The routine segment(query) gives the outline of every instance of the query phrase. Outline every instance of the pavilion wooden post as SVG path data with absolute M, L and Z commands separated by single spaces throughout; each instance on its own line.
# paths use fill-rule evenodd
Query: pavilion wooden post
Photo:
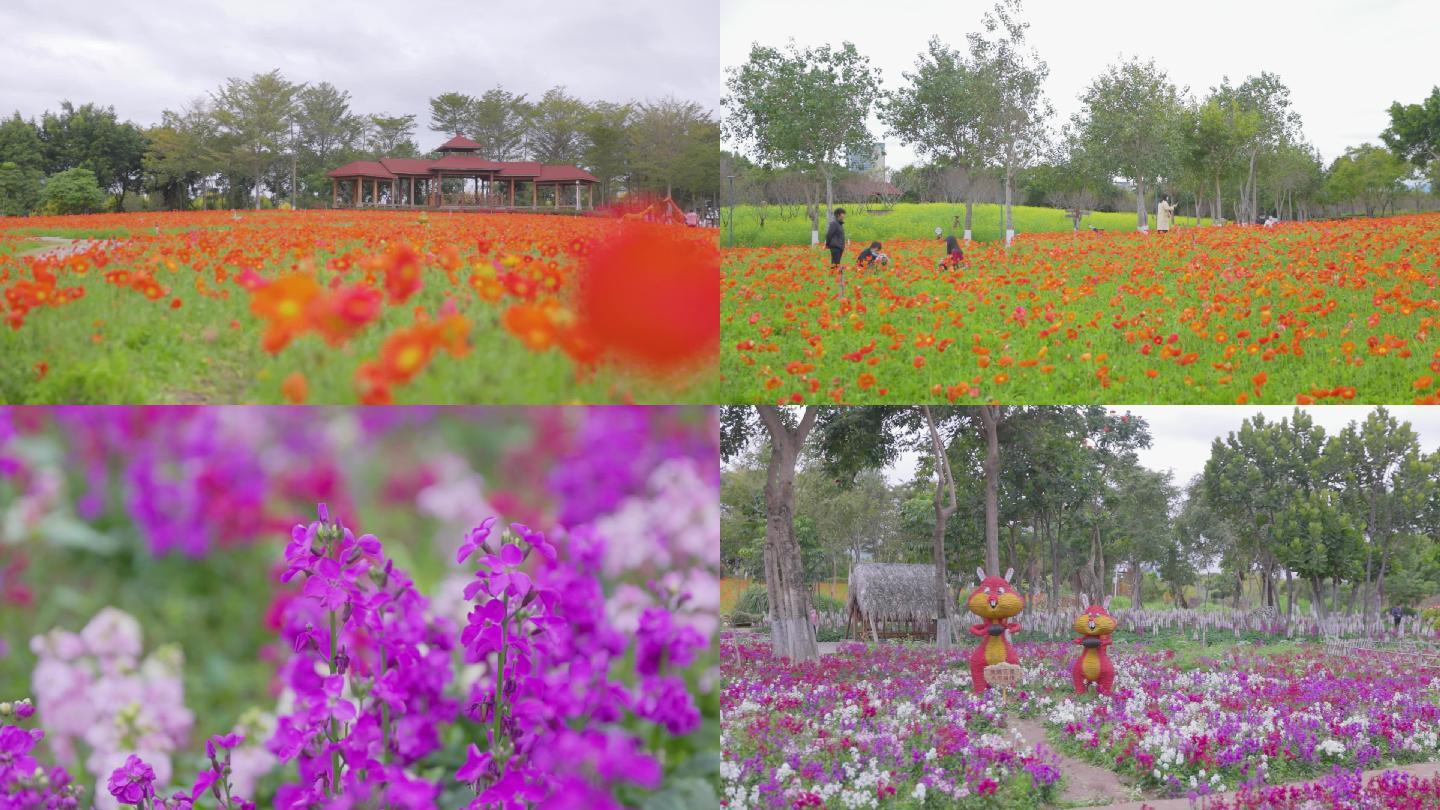
M 593 209 L 593 196 L 594 184 L 587 184 L 587 200 L 586 205 L 587 209 Z
M 577 179 L 575 187 L 575 208 L 577 211 L 581 210 L 580 193 L 580 183 Z
M 509 181 L 509 207 L 514 208 L 515 186 L 515 180 L 512 176 Z
M 332 177 L 332 208 L 337 207 L 338 199 L 338 179 Z
M 379 199 L 378 179 L 372 177 L 372 205 L 378 205 Z
M 559 194 L 560 184 L 555 182 L 552 186 L 554 194 L 553 207 L 558 211 L 560 204 L 560 196 Z

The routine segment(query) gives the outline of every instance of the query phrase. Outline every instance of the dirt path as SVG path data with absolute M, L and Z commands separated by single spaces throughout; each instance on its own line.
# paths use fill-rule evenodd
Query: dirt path
M 1059 767 L 1064 780 L 1060 801 L 1066 804 L 1094 804 L 1099 802 L 1125 800 L 1132 795 L 1130 789 L 1125 786 L 1114 772 L 1065 755 L 1057 751 L 1060 760 Z M 1046 741 L 1046 734 L 1042 723 L 1036 719 L 1012 718 L 1012 726 L 1024 739 L 1027 746 L 1032 747 L 1044 743 L 1053 750 Z
M 1146 801 L 1132 801 L 1101 806 L 1094 810 L 1193 810 L 1202 810 L 1205 806 L 1202 799 L 1193 803 L 1186 797 L 1170 799 L 1154 799 Z M 1402 771 L 1425 780 L 1440 774 L 1440 763 L 1431 762 L 1408 765 L 1400 765 L 1384 768 L 1364 771 L 1362 777 L 1364 781 L 1385 771 Z M 1303 784 L 1318 781 L 1318 777 L 1289 782 L 1283 784 Z M 1233 800 L 1237 794 L 1231 792 L 1220 795 L 1229 800 Z
M 41 246 L 17 253 L 16 257 L 50 257 L 63 258 L 67 256 L 82 252 L 95 245 L 101 244 L 104 240 L 72 239 L 57 237 L 36 236 L 27 238 L 28 241 L 36 241 L 45 243 Z

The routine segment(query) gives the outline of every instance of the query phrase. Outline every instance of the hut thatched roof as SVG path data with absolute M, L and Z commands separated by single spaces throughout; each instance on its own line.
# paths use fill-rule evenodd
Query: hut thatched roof
M 934 620 L 936 616 L 935 581 L 935 566 L 927 564 L 863 563 L 853 567 L 849 579 L 848 612 L 857 612 L 866 620 L 885 621 Z M 950 595 L 953 605 L 953 588 Z

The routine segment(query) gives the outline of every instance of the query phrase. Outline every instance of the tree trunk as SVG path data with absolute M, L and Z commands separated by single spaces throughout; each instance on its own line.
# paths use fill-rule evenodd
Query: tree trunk
M 773 655 L 794 661 L 815 660 L 819 657 L 814 630 L 809 620 L 810 599 L 804 581 L 803 561 L 793 527 L 795 471 L 800 449 L 816 418 L 816 407 L 807 407 L 796 428 L 787 427 L 777 406 L 755 406 L 771 438 L 771 451 L 765 488 L 767 514 L 765 555 L 766 583 L 768 593 Z
M 1131 563 L 1132 575 L 1133 579 L 1132 586 L 1132 609 L 1139 609 L 1143 608 L 1143 575 L 1138 558 L 1132 558 Z
M 1324 619 L 1328 617 L 1328 612 L 1326 607 L 1324 590 L 1320 577 L 1312 577 L 1310 581 L 1313 594 L 1315 609 L 1314 611 L 1319 618 Z
M 1014 234 L 1013 214 L 1011 205 L 1012 195 L 1013 168 L 1008 164 L 1005 173 L 1004 203 L 1005 209 L 1005 243 L 1007 248 L 1013 240 Z
M 1221 178 L 1218 173 L 1215 178 L 1215 209 L 1212 213 L 1212 226 L 1216 227 L 1220 226 L 1223 218 L 1223 202 L 1221 186 Z
M 824 174 L 826 197 L 826 221 L 827 223 L 833 219 L 833 185 L 831 172 L 825 170 Z
M 1143 179 L 1137 176 L 1136 181 L 1137 215 L 1137 231 L 1145 231 L 1148 227 L 1148 219 L 1145 206 L 1145 199 Z
M 972 240 L 973 197 L 973 192 L 967 187 L 965 198 L 965 218 L 963 236 L 964 241 L 968 243 Z
M 937 482 L 934 503 L 936 521 L 932 537 L 936 582 L 936 648 L 942 650 L 950 648 L 952 633 L 950 619 L 945 548 L 944 541 L 948 519 L 957 512 L 957 494 L 948 459 L 948 450 L 939 433 L 932 412 L 928 406 L 921 406 L 929 429 L 933 452 L 936 458 Z M 947 490 L 949 495 L 948 506 L 942 499 Z
M 1000 466 L 998 435 L 998 426 L 1000 406 L 982 405 L 979 410 L 984 425 L 987 451 L 984 463 L 985 483 L 985 557 L 987 574 L 993 576 L 1000 575 L 998 552 L 998 485 Z

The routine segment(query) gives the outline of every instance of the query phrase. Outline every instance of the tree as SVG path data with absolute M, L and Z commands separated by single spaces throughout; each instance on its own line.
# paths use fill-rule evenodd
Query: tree
M 1046 121 L 1053 113 L 1053 107 L 1043 94 L 1043 84 L 1049 73 L 1048 67 L 1035 50 L 1025 48 L 1025 33 L 1030 24 L 1021 21 L 1021 0 L 999 0 L 981 19 L 985 33 L 976 32 L 967 35 L 972 63 L 978 71 L 980 94 L 980 141 L 991 145 L 1003 173 L 1006 245 L 1013 239 L 1014 229 L 1011 193 L 1016 172 L 1030 165 L 1045 151 L 1047 134 Z
M 628 104 L 617 104 L 601 101 L 592 106 L 586 115 L 584 164 L 599 180 L 601 200 L 611 200 L 615 194 L 617 185 L 622 185 L 628 193 L 631 189 L 627 179 L 631 173 L 632 154 L 634 149 L 629 129 L 634 107 Z
M 214 118 L 205 99 L 199 99 L 178 111 L 165 110 L 162 114 L 162 124 L 147 131 L 149 145 L 142 161 L 150 189 L 160 192 L 167 208 L 178 209 L 186 207 L 200 183 L 220 169 L 220 160 L 217 154 L 217 131 Z
M 1072 120 L 1087 150 L 1105 171 L 1131 179 L 1136 185 L 1138 231 L 1148 227 L 1145 200 L 1145 182 L 1163 175 L 1171 169 L 1178 126 L 1183 120 L 1180 93 L 1153 61 L 1130 60 L 1110 67 L 1092 82 L 1081 98 L 1084 107 Z
M 34 211 L 40 200 L 40 192 L 44 178 L 43 174 L 38 168 L 22 167 L 11 161 L 0 162 L 0 216 L 25 216 Z
M 474 107 L 477 100 L 471 96 L 456 92 L 447 92 L 430 99 L 430 121 L 429 128 L 444 135 L 457 135 L 466 133 L 473 122 Z
M 937 621 L 936 630 L 936 644 L 938 649 L 949 649 L 953 632 L 950 621 L 948 580 L 946 574 L 945 534 L 948 520 L 958 511 L 956 488 L 949 460 L 949 441 L 943 441 L 934 416 L 929 406 L 922 406 L 936 467 L 937 481 L 934 497 L 935 525 L 932 534 L 932 543 L 936 576 Z
M 727 94 L 721 101 L 726 111 L 723 126 L 728 136 L 750 152 L 764 166 L 787 166 L 815 172 L 824 180 L 826 215 L 829 219 L 834 198 L 833 181 L 843 154 L 869 151 L 873 143 L 865 122 L 880 93 L 878 73 L 849 41 L 835 49 L 828 45 L 801 49 L 792 41 L 786 50 L 753 44 L 746 64 L 728 69 Z M 812 217 L 812 242 L 818 242 L 818 207 Z
M 62 215 L 92 213 L 104 210 L 107 196 L 91 170 L 77 167 L 60 172 L 47 178 L 40 192 L 38 211 L 44 215 Z
M 260 208 L 262 182 L 272 163 L 290 144 L 290 126 L 295 114 L 296 98 L 302 87 L 285 79 L 277 69 L 267 73 L 254 75 L 249 79 L 230 78 L 213 96 L 214 113 L 220 136 L 227 149 L 232 166 L 253 168 L 255 208 Z M 238 176 L 244 176 L 243 170 L 231 170 Z
M 1236 218 L 1253 224 L 1258 218 L 1256 167 L 1261 153 L 1270 154 L 1285 145 L 1298 140 L 1301 124 L 1298 114 L 1290 109 L 1289 90 L 1275 73 L 1263 72 L 1257 76 L 1250 77 L 1234 90 L 1234 96 L 1241 109 L 1252 111 L 1258 118 L 1258 126 L 1244 147 L 1248 157 L 1246 180 L 1239 199 L 1244 203 L 1241 215 Z
M 1422 170 L 1432 161 L 1440 161 L 1440 86 L 1434 86 L 1430 94 L 1422 102 L 1408 105 L 1395 102 L 1389 107 L 1390 125 L 1380 136 L 1384 143 L 1395 153 L 1401 156 Z
M 45 146 L 40 136 L 39 127 L 32 121 L 23 120 L 17 110 L 11 117 L 0 122 L 0 163 L 13 163 L 19 168 L 43 172 L 46 165 Z
M 419 155 L 419 149 L 414 140 L 416 116 L 412 114 L 393 116 L 382 114 L 374 114 L 369 117 L 367 143 L 368 149 L 374 156 L 413 157 Z
M 1334 202 L 1359 201 L 1367 215 L 1383 214 L 1403 188 L 1402 180 L 1410 171 L 1409 166 L 1404 160 L 1387 149 L 1368 144 L 1347 149 L 1345 154 L 1332 163 L 1325 185 L 1327 196 Z
M 41 117 L 40 138 L 44 146 L 46 173 L 52 175 L 73 168 L 84 168 L 91 171 L 101 188 L 117 195 L 117 209 L 122 206 L 126 192 L 139 189 L 143 174 L 143 157 L 146 147 L 144 135 L 133 123 L 119 121 L 112 107 L 99 107 L 93 104 L 84 104 L 77 107 L 68 101 L 62 101 L 58 113 L 47 112 Z
M 972 233 L 973 184 L 968 182 L 974 171 L 983 166 L 987 156 L 987 145 L 982 139 L 980 78 L 977 71 L 962 54 L 945 46 L 938 37 L 931 37 L 927 52 L 918 56 L 913 72 L 903 74 L 906 84 L 884 96 L 880 103 L 880 116 L 892 135 L 940 165 L 941 170 L 953 170 L 967 181 L 958 189 L 965 204 L 964 240 L 969 241 Z
M 1223 217 L 1223 183 L 1234 171 L 1243 148 L 1256 137 L 1261 123 L 1257 111 L 1242 109 L 1231 88 L 1222 83 L 1188 118 L 1183 137 L 1185 150 L 1181 161 L 1197 175 L 1213 181 L 1215 195 L 1212 202 L 1210 215 L 1214 226 L 1219 226 Z
M 512 161 L 521 159 L 524 155 L 524 144 L 530 108 L 523 94 L 512 93 L 498 86 L 473 99 L 468 132 L 482 147 L 482 154 L 490 160 L 501 161 Z
M 709 142 L 704 136 L 712 122 L 710 114 L 698 103 L 680 100 L 672 96 L 657 101 L 639 104 L 628 128 L 633 149 L 632 162 L 636 173 L 643 181 L 655 188 L 664 188 L 666 196 L 673 196 L 675 181 L 685 169 L 685 161 L 691 156 L 693 143 L 698 139 Z
M 767 590 L 770 602 L 772 643 L 775 654 L 795 661 L 816 660 L 819 656 L 814 631 L 809 621 L 809 599 L 804 584 L 803 563 L 795 537 L 793 517 L 795 467 L 802 447 L 815 422 L 817 410 L 814 406 L 806 407 L 797 420 L 777 406 L 755 406 L 761 421 L 769 435 L 771 450 L 765 489 L 767 511 L 765 569 Z
M 366 124 L 365 119 L 349 111 L 349 92 L 339 90 L 327 81 L 303 87 L 298 94 L 295 118 L 303 148 L 322 165 L 328 164 L 336 152 L 355 149 L 364 135 Z
M 562 86 L 549 89 L 532 108 L 529 138 L 529 149 L 532 159 L 546 164 L 577 164 L 581 162 L 586 148 L 585 127 L 588 108 L 584 101 L 566 93 Z

